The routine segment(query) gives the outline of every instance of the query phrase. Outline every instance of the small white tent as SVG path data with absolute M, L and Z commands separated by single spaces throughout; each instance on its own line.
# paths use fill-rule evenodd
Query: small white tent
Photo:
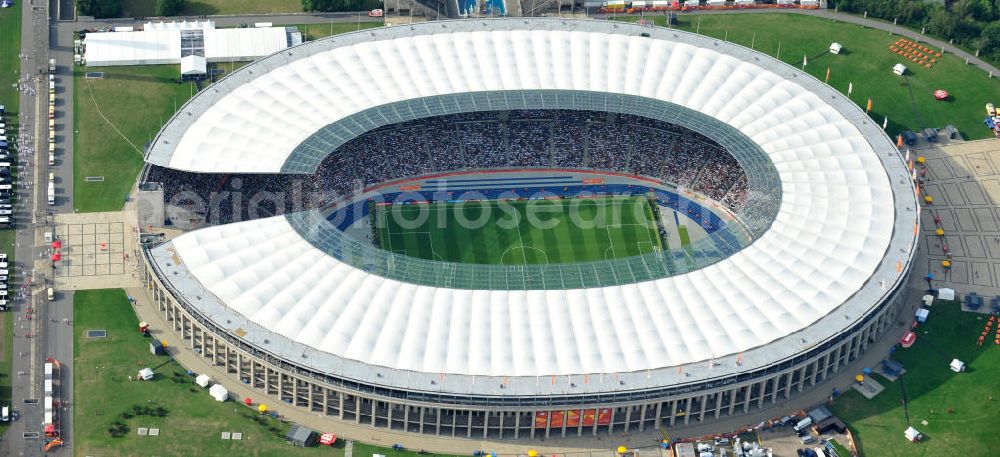
M 929 315 L 929 311 L 925 308 L 920 308 L 916 310 L 915 315 L 916 320 L 920 323 L 925 323 Z
M 955 300 L 955 290 L 948 288 L 942 288 L 938 290 L 938 299 L 943 300 Z
M 843 48 L 841 44 L 837 42 L 833 42 L 830 46 L 829 51 L 833 54 L 839 54 Z
M 926 306 L 933 306 L 934 296 L 930 294 L 926 294 L 922 296 L 923 304 Z
M 901 63 L 897 63 L 893 68 L 893 73 L 901 76 L 905 74 L 907 70 L 906 66 L 905 66 Z
M 205 374 L 201 374 L 196 377 L 195 382 L 198 385 L 202 387 L 208 387 L 209 381 L 210 383 L 210 377 Z
M 154 377 L 154 373 L 152 369 L 147 367 L 142 369 L 138 372 L 138 379 L 145 380 L 149 380 L 153 378 Z
M 189 55 L 181 58 L 180 64 L 181 66 L 181 76 L 203 75 L 207 74 L 207 62 L 205 57 L 196 55 Z
M 210 388 L 209 392 L 212 397 L 217 401 L 222 402 L 226 401 L 228 397 L 228 393 L 227 389 L 220 384 L 215 384 Z
M 965 364 L 961 361 L 958 359 L 953 359 L 950 364 L 950 369 L 955 372 L 963 372 L 965 369 Z
M 914 442 L 919 441 L 922 437 L 921 433 L 912 427 L 909 427 L 905 430 L 904 435 L 908 441 Z

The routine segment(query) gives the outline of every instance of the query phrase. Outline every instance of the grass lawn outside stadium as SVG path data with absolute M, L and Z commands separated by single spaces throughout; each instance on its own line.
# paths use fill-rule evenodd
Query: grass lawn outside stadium
M 374 214 L 380 247 L 401 254 L 431 260 L 465 263 L 515 265 L 584 262 L 629 257 L 663 249 L 652 204 L 644 197 L 594 198 L 480 201 L 378 205 Z
M 290 425 L 279 420 L 260 416 L 254 410 L 234 401 L 216 402 L 208 393 L 208 389 L 197 386 L 184 368 L 168 356 L 150 354 L 148 339 L 137 332 L 138 320 L 124 292 L 118 288 L 74 292 L 74 376 L 75 402 L 73 406 L 75 436 L 73 452 L 77 456 L 129 456 L 153 454 L 163 456 L 309 456 L 344 457 L 346 441 L 340 439 L 335 446 L 292 447 L 283 438 Z M 392 457 L 435 457 L 439 455 L 355 443 L 354 455 L 367 457 L 376 453 Z M 134 406 L 162 407 L 167 413 L 162 417 L 144 414 L 123 418 L 121 413 L 131 413 Z M 142 367 L 152 367 L 157 374 L 152 381 L 128 381 Z M 118 419 L 130 428 L 122 437 L 112 437 L 107 430 Z M 143 437 L 137 434 L 137 427 L 160 428 L 160 435 Z M 221 440 L 220 435 L 223 431 L 244 433 L 242 440 Z M 107 338 L 87 338 L 89 329 L 107 329 Z M 278 402 L 268 405 L 278 412 L 285 406 Z
M 987 315 L 960 311 L 957 302 L 938 302 L 932 308 L 927 322 L 916 329 L 917 341 L 911 348 L 897 350 L 891 357 L 901 363 L 907 371 L 900 380 L 892 382 L 876 377 L 886 389 L 870 401 L 852 389 L 834 400 L 830 409 L 849 425 L 864 457 L 950 456 L 995 456 L 1000 446 L 1000 435 L 996 430 L 1000 417 L 1000 348 L 992 342 L 992 337 L 980 348 L 975 342 L 986 324 Z M 910 423 L 928 438 L 921 443 L 911 443 L 904 440 L 903 433 L 907 426 L 907 412 Z M 967 372 L 953 373 L 947 366 L 954 357 L 967 363 Z M 902 403 L 904 385 L 908 404 L 905 412 Z

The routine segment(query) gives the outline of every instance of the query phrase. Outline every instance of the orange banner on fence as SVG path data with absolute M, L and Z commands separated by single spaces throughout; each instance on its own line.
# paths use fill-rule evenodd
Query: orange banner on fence
M 567 414 L 566 423 L 567 427 L 578 427 L 581 423 L 581 410 L 571 410 L 566 413 Z
M 588 185 L 595 185 L 604 184 L 604 179 L 602 178 L 586 178 L 582 180 L 583 184 Z
M 583 411 L 583 426 L 593 426 L 596 422 L 596 409 L 588 409 Z
M 550 411 L 550 428 L 562 428 L 565 420 L 565 411 Z
M 534 428 L 539 429 L 543 429 L 547 427 L 548 423 L 548 412 L 536 412 L 535 415 Z
M 612 410 L 609 408 L 603 408 L 598 411 L 597 420 L 597 425 L 610 425 L 612 417 Z
M 421 186 L 419 185 L 408 185 L 404 186 L 400 186 L 400 190 L 405 191 L 414 191 L 419 190 Z

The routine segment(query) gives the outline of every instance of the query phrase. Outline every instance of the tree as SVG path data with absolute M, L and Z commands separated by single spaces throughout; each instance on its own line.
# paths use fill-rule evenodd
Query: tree
M 121 0 L 77 0 L 77 7 L 80 14 L 86 16 L 93 16 L 97 18 L 102 18 L 117 17 L 121 15 L 122 9 Z
M 177 15 L 184 4 L 184 0 L 156 0 L 155 13 L 158 16 L 173 16 Z
M 982 30 L 981 39 L 982 53 L 993 58 L 1000 58 L 1000 21 L 993 21 Z
M 301 0 L 302 6 L 304 11 L 322 11 L 326 12 L 335 11 L 363 11 L 375 7 L 382 2 L 367 0 Z

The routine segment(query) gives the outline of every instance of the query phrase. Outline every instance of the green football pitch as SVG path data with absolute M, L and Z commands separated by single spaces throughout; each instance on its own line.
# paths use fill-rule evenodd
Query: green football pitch
M 642 197 L 611 197 L 596 199 L 535 200 L 521 201 L 473 201 L 458 203 L 439 203 L 378 206 L 374 214 L 379 245 L 383 249 L 424 259 L 464 263 L 517 265 L 526 264 L 566 263 L 614 259 L 649 253 L 663 248 L 658 234 L 656 220 L 650 203 Z

